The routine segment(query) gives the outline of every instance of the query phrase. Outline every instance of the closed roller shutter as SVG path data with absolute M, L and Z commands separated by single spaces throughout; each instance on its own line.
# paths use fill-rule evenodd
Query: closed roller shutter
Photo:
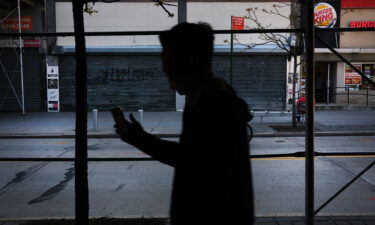
M 10 48 L 4 48 L 0 50 L 1 54 L 0 77 L 0 111 L 4 112 L 19 111 L 23 111 L 17 100 L 6 75 L 6 72 L 19 98 L 21 98 L 21 87 L 20 70 L 18 54 L 19 54 L 18 49 Z M 24 76 L 25 106 L 26 112 L 31 111 L 38 111 L 42 110 L 41 83 L 42 72 L 41 71 L 41 57 L 38 53 L 38 49 L 24 49 L 23 52 Z
M 233 86 L 239 96 L 245 100 L 249 105 L 283 105 L 286 101 L 286 57 L 278 55 L 235 55 L 233 59 Z M 229 65 L 230 61 L 228 56 L 224 55 L 219 55 L 214 57 L 213 70 L 216 75 L 223 78 L 229 82 L 230 78 L 230 74 Z
M 175 92 L 171 90 L 168 81 L 161 68 L 161 60 L 159 55 L 90 55 L 87 57 L 88 73 L 88 91 L 87 95 L 89 108 L 95 108 L 103 110 L 108 110 L 112 107 L 120 105 L 127 111 L 134 111 L 140 109 L 151 111 L 170 111 L 175 110 Z M 75 109 L 75 81 L 74 77 L 75 71 L 75 60 L 74 56 L 59 56 L 60 90 L 61 111 L 71 111 Z

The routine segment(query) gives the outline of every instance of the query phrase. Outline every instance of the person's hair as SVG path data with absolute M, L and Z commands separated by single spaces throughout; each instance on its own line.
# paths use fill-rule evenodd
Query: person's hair
M 192 23 L 180 23 L 172 28 L 171 30 L 165 31 L 160 34 L 159 38 L 163 48 L 167 49 L 172 52 L 175 58 L 177 65 L 188 65 L 184 67 L 187 67 L 190 71 L 188 72 L 198 72 L 204 73 L 211 72 L 211 64 L 213 52 L 213 47 L 214 37 L 212 29 L 210 25 L 205 23 L 200 23 L 196 24 Z

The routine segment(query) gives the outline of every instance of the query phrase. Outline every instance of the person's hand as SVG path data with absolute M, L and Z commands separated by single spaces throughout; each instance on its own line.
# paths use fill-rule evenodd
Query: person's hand
M 133 114 L 130 114 L 129 119 L 130 117 L 130 121 L 128 121 L 125 117 L 125 125 L 121 126 L 117 124 L 113 125 L 116 129 L 116 133 L 119 134 L 122 140 L 132 145 L 136 145 L 137 143 L 141 142 L 143 137 L 147 134 L 142 127 L 138 121 L 134 118 Z

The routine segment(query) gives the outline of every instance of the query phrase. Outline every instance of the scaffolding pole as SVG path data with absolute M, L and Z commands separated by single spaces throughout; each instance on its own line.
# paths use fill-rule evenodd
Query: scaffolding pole
M 306 92 L 306 98 L 307 108 L 306 117 L 305 148 L 306 155 L 305 162 L 305 221 L 306 225 L 314 225 L 314 97 L 315 99 L 314 92 L 314 33 L 315 29 L 313 19 L 314 21 L 314 0 L 307 0 L 305 3 L 305 12 L 306 16 L 305 27 L 306 58 L 307 64 Z
M 23 62 L 23 53 L 22 38 L 23 37 L 19 36 L 19 47 L 20 55 L 19 53 L 20 66 L 20 70 L 21 86 L 21 90 L 22 108 L 22 115 L 26 115 L 25 105 L 24 92 L 24 81 Z M 21 20 L 21 19 L 20 0 L 17 1 L 18 13 L 18 33 L 22 33 Z

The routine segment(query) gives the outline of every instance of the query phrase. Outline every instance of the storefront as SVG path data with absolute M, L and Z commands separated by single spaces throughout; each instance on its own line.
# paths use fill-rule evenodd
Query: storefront
M 316 97 L 317 103 L 325 103 L 354 104 L 375 103 L 375 98 L 373 97 L 368 100 L 366 95 L 369 93 L 372 94 L 374 87 L 367 85 L 366 80 L 364 79 L 345 63 L 323 46 L 318 45 L 316 49 L 315 85 Z M 375 32 L 341 32 L 338 37 L 339 45 L 336 49 L 344 58 L 351 62 L 370 79 L 375 81 Z M 341 8 L 337 14 L 340 15 L 339 22 L 341 28 L 350 28 L 375 27 L 375 1 L 371 0 L 359 0 L 355 1 L 345 0 L 341 0 Z
M 90 52 L 87 57 L 88 63 L 88 92 L 87 96 L 90 109 L 96 108 L 102 110 L 107 110 L 115 106 L 120 105 L 128 111 L 134 111 L 141 109 L 148 111 L 175 111 L 175 92 L 171 90 L 167 78 L 162 70 L 161 59 L 159 53 L 141 50 L 137 53 L 123 52 L 115 52 L 113 48 L 111 52 L 104 53 Z M 249 104 L 270 104 L 286 102 L 286 58 L 285 53 L 251 53 L 235 52 L 233 60 L 233 86 L 239 95 Z M 57 54 L 59 71 L 60 89 L 60 111 L 70 111 L 75 109 L 75 85 L 74 81 L 75 59 L 71 49 L 66 48 L 64 53 Z M 223 52 L 219 50 L 214 55 L 212 68 L 215 75 L 230 82 L 230 58 L 228 52 Z M 110 51 L 111 47 L 105 50 Z M 96 49 L 87 49 L 92 51 Z

